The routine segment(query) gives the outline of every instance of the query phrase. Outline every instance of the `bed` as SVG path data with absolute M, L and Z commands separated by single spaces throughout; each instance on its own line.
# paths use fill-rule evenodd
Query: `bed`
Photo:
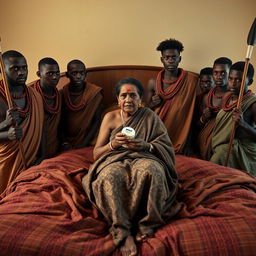
M 45 160 L 39 165 L 22 172 L 0 197 L 0 255 L 49 256 L 71 256 L 121 255 L 119 248 L 115 248 L 105 222 L 100 213 L 90 204 L 81 184 L 81 179 L 86 173 L 92 161 L 92 154 L 93 146 L 81 149 L 67 151 L 53 158 Z M 256 179 L 252 176 L 241 171 L 217 165 L 203 160 L 176 155 L 176 166 L 179 177 L 179 187 L 178 200 L 182 206 L 178 214 L 164 226 L 157 230 L 154 237 L 138 245 L 139 255 L 212 256 L 226 256 L 255 255 L 256 249 Z M 145 84 L 159 71 L 160 67 L 130 66 L 113 66 L 88 69 L 88 80 L 102 86 L 105 94 L 104 103 L 106 107 L 114 103 L 113 86 L 120 78 L 131 76 L 138 78 Z M 58 88 L 60 89 L 66 81 L 63 74 Z

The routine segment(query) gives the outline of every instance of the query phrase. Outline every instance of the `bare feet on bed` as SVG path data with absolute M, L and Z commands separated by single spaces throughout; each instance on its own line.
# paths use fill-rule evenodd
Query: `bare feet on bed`
M 127 237 L 126 238 L 123 245 L 122 245 L 120 249 L 123 256 L 132 256 L 137 255 L 137 248 L 134 241 L 134 239 L 131 235 Z
M 143 234 L 139 232 L 138 232 L 135 238 L 136 242 L 143 242 L 149 238 L 153 237 L 153 234 Z

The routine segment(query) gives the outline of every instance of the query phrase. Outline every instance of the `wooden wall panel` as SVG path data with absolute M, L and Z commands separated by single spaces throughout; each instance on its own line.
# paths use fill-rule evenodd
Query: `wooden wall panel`
M 106 108 L 111 105 L 116 101 L 114 93 L 114 87 L 117 82 L 126 77 L 132 77 L 138 79 L 143 85 L 146 91 L 148 82 L 152 78 L 156 78 L 157 73 L 161 70 L 161 67 L 153 66 L 143 66 L 123 65 L 121 66 L 109 66 L 97 67 L 87 68 L 87 81 L 95 84 L 103 88 L 104 96 L 104 100 L 103 102 Z M 67 83 L 68 79 L 66 78 L 65 73 L 62 73 L 60 81 L 58 85 L 59 90 L 63 85 Z

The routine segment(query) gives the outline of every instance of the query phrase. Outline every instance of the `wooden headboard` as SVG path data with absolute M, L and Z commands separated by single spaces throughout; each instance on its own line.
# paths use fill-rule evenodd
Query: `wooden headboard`
M 114 93 L 114 87 L 117 82 L 126 77 L 132 77 L 138 79 L 143 85 L 146 91 L 148 82 L 152 78 L 156 78 L 157 74 L 161 69 L 161 67 L 153 66 L 149 66 L 127 65 L 120 65 L 115 66 L 106 66 L 87 68 L 87 81 L 95 84 L 103 88 L 104 96 L 103 104 L 107 107 L 111 105 L 116 101 Z M 59 90 L 68 82 L 68 80 L 64 73 L 61 73 L 61 77 L 58 86 Z

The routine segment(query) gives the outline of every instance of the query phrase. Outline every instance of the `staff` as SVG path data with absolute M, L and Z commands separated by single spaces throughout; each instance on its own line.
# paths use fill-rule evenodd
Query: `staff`
M 239 109 L 242 101 L 245 84 L 246 77 L 248 69 L 249 62 L 252 54 L 254 44 L 255 46 L 256 44 L 256 17 L 250 29 L 247 39 L 247 46 L 248 44 L 247 51 L 245 60 L 245 64 L 242 79 L 239 95 L 236 108 Z M 225 166 L 228 166 L 229 159 L 233 146 L 233 142 L 237 126 L 236 123 L 234 123 L 229 142 L 227 154 L 225 162 Z
M 2 76 L 4 88 L 6 96 L 7 103 L 8 105 L 8 109 L 13 109 L 13 104 L 10 92 L 8 85 L 8 84 L 5 71 L 4 70 L 4 65 L 2 57 L 1 41 L 1 37 L 0 40 L 0 68 Z M 24 170 L 27 169 L 27 168 L 24 151 L 23 146 L 20 140 L 19 141 L 19 153 L 20 151 L 23 167 Z

